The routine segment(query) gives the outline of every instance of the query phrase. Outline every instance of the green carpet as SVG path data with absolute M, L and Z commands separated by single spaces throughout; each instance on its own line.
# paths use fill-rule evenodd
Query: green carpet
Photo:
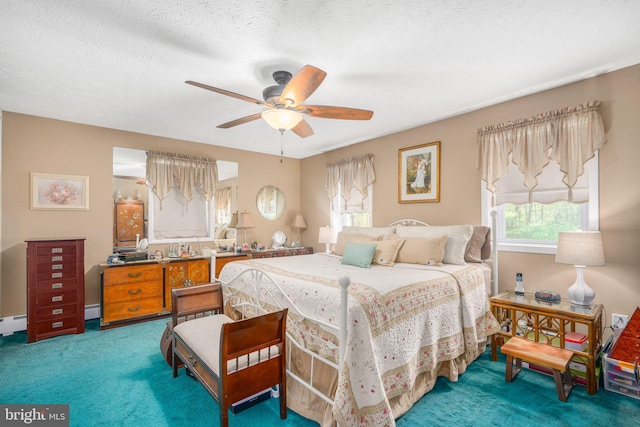
M 172 379 L 171 370 L 160 353 L 159 344 L 166 320 L 158 320 L 99 332 L 98 320 L 87 321 L 86 334 L 57 337 L 26 345 L 26 333 L 20 333 L 0 338 L 0 403 L 37 404 L 70 404 L 70 426 L 218 426 L 218 407 L 200 385 L 181 371 L 176 379 Z M 471 365 L 456 384 L 440 378 L 434 390 L 425 396 L 405 415 L 396 421 L 398 426 L 560 426 L 637 426 L 640 419 L 640 401 L 603 390 L 594 395 L 588 395 L 584 387 L 575 387 L 567 403 L 558 401 L 552 377 L 529 371 L 522 371 L 513 383 L 504 382 L 504 361 L 491 362 L 488 351 Z M 289 411 L 287 420 L 279 420 L 277 399 L 271 399 L 236 415 L 230 415 L 230 427 L 257 426 L 313 426 L 317 424 Z

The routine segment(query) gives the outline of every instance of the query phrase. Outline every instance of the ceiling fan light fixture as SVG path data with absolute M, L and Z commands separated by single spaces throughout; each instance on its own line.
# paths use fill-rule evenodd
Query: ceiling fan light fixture
M 261 113 L 262 118 L 273 128 L 279 130 L 289 130 L 295 127 L 304 118 L 301 114 L 295 111 L 284 109 L 269 109 Z

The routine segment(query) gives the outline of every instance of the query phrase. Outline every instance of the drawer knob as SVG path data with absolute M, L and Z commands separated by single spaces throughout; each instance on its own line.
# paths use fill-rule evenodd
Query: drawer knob
M 131 295 L 133 295 L 140 294 L 142 291 L 142 289 L 138 288 L 140 289 L 134 290 L 136 291 L 132 290 L 130 290 L 127 292 Z
M 133 312 L 140 311 L 142 308 L 142 306 L 140 305 L 136 307 L 130 307 L 129 306 L 128 311 Z
M 142 274 L 142 272 L 138 271 L 140 272 L 134 273 L 128 273 L 128 276 L 131 278 L 136 278 L 141 276 Z

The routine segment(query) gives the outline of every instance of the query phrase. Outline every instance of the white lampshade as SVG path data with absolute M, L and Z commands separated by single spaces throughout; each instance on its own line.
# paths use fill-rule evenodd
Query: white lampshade
M 584 279 L 584 270 L 586 266 L 600 266 L 605 265 L 605 260 L 602 240 L 600 232 L 560 232 L 558 240 L 556 259 L 556 263 L 570 264 L 575 266 L 576 270 L 576 281 L 567 291 L 568 296 L 573 304 L 587 306 L 591 303 L 595 296 L 595 292 L 586 283 Z
M 329 253 L 330 244 L 336 243 L 337 239 L 337 234 L 335 229 L 328 226 L 319 228 L 318 243 L 325 244 L 326 248 L 326 253 Z
M 304 117 L 298 112 L 286 109 L 270 109 L 265 111 L 261 114 L 262 118 L 272 127 L 278 130 L 289 130 L 296 126 Z

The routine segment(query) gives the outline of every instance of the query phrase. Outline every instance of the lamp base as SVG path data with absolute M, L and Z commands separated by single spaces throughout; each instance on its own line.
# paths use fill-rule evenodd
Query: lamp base
M 589 306 L 595 297 L 595 293 L 592 288 L 587 285 L 584 279 L 584 272 L 585 266 L 580 266 L 576 265 L 576 275 L 577 273 L 576 282 L 572 286 L 567 289 L 567 294 L 570 299 L 572 304 L 583 306 Z
M 330 245 L 329 243 L 325 243 L 326 248 L 325 249 L 325 253 L 330 253 Z

